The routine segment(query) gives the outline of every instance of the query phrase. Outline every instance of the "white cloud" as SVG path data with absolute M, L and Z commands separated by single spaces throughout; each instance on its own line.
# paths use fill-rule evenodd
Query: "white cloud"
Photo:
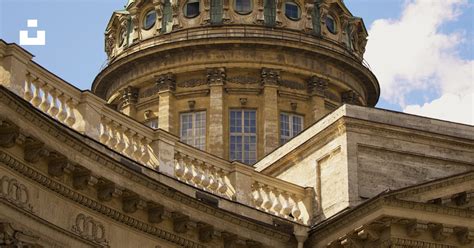
M 400 18 L 396 20 L 381 19 L 373 22 L 369 31 L 370 36 L 365 57 L 369 62 L 380 83 L 382 92 L 381 97 L 385 100 L 398 104 L 406 112 L 459 122 L 474 124 L 474 106 L 472 96 L 474 89 L 474 60 L 462 60 L 457 51 L 459 45 L 466 40 L 463 32 L 441 33 L 440 26 L 456 19 L 469 4 L 466 0 L 407 0 Z M 440 97 L 429 102 L 423 102 L 407 106 L 407 94 L 416 94 L 424 91 L 434 93 Z M 425 99 L 428 94 L 419 96 L 420 101 Z

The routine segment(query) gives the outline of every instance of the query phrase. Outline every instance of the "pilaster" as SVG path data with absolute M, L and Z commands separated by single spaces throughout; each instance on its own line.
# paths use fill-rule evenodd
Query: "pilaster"
M 246 205 L 251 205 L 252 198 L 250 192 L 252 192 L 252 176 L 253 168 L 249 166 L 236 161 L 232 162 L 233 169 L 231 173 L 229 174 L 229 178 L 236 191 L 235 194 L 235 201 Z
M 325 98 L 327 89 L 328 89 L 328 81 L 325 79 L 315 76 L 313 76 L 309 79 L 308 84 L 308 92 L 311 97 L 311 109 L 313 121 L 314 122 L 319 120 L 326 114 L 324 98 Z
M 208 132 L 209 152 L 215 155 L 220 157 L 224 157 L 224 138 L 223 121 L 224 109 L 223 104 L 224 96 L 223 94 L 226 75 L 225 68 L 211 68 L 207 70 L 207 77 L 210 90 L 210 99 Z
M 172 108 L 174 105 L 175 98 L 174 94 L 176 82 L 175 79 L 175 75 L 171 73 L 167 73 L 157 77 L 157 82 L 159 93 L 159 128 L 169 132 L 174 133 L 175 129 L 173 125 L 174 121 L 174 116 Z
M 138 100 L 138 89 L 134 87 L 130 86 L 128 86 L 120 92 L 122 96 L 121 97 L 122 102 L 121 107 L 122 107 L 122 111 L 124 114 L 134 118 L 136 117 L 136 104 Z
M 278 95 L 277 97 L 278 89 L 278 81 L 280 77 L 280 71 L 275 69 L 263 68 L 261 72 L 263 91 L 263 111 L 262 109 L 264 124 L 264 155 L 268 154 L 279 146 L 278 135 L 278 116 Z

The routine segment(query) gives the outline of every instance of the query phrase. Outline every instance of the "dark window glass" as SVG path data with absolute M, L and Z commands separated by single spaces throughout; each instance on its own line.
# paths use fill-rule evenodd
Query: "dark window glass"
M 247 164 L 252 164 L 256 162 L 257 156 L 257 148 L 256 125 L 256 110 L 230 110 L 230 160 L 240 161 Z
M 156 13 L 153 9 L 152 11 L 149 11 L 146 15 L 143 22 L 143 29 L 148 30 L 152 28 L 155 24 L 156 20 Z
M 197 0 L 191 0 L 187 2 L 185 6 L 184 13 L 186 17 L 195 17 L 200 14 L 199 5 L 199 1 Z
M 286 2 L 285 7 L 285 14 L 289 19 L 296 20 L 300 19 L 300 9 L 298 5 L 296 3 L 292 2 Z
M 267 26 L 275 26 L 276 20 L 276 5 L 275 0 L 265 0 L 264 3 L 264 24 Z
M 235 11 L 239 13 L 244 14 L 251 12 L 251 0 L 236 0 L 235 3 Z
M 222 23 L 223 9 L 223 0 L 211 0 L 211 13 L 210 11 L 211 17 L 211 23 L 214 24 L 220 24 Z
M 329 31 L 334 34 L 337 32 L 336 23 L 333 17 L 329 15 L 326 18 L 325 23 L 326 21 L 326 26 Z

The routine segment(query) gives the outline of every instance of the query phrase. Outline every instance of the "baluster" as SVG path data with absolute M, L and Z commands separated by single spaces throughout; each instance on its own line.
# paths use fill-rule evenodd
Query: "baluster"
M 49 86 L 45 84 L 42 88 L 42 92 L 43 92 L 40 105 L 39 106 L 39 110 L 40 108 L 43 112 L 47 113 L 47 109 L 48 111 L 50 107 L 49 96 Z
M 274 198 L 274 202 L 272 208 L 276 215 L 280 215 L 280 211 L 282 210 L 282 205 L 280 201 L 280 193 L 278 189 L 274 188 L 272 191 Z
M 198 161 L 194 161 L 192 171 L 192 180 L 196 185 L 200 185 L 202 178 L 202 174 L 200 170 L 200 165 Z
M 175 154 L 175 174 L 177 178 L 179 178 L 183 177 L 184 173 L 183 159 L 181 155 L 178 153 L 179 154 Z
M 253 189 L 253 201 L 255 205 L 255 207 L 260 208 L 263 202 L 263 198 L 260 192 L 260 185 L 256 182 L 252 185 Z
M 298 198 L 295 194 L 294 196 L 293 194 L 292 199 L 294 203 L 291 213 L 293 216 L 295 220 L 299 220 L 300 214 L 301 216 L 301 211 L 298 206 L 299 199 Z
M 124 150 L 126 145 L 124 139 L 124 127 L 121 125 L 119 125 L 116 130 L 117 139 L 118 141 L 116 147 L 115 145 L 116 152 L 117 150 L 120 154 Z
M 142 164 L 146 164 L 149 162 L 150 156 L 149 149 L 149 145 L 151 142 L 152 141 L 145 137 L 141 140 L 141 152 L 142 154 L 140 158 L 140 162 L 144 163 Z
M 204 163 L 203 165 L 203 171 L 201 181 L 201 185 L 205 188 L 206 188 L 210 185 L 211 181 L 209 175 L 209 171 L 206 165 Z
M 139 135 L 138 133 L 134 133 L 133 137 L 132 135 L 131 143 L 133 148 L 133 152 L 130 156 L 136 160 L 138 160 L 137 158 L 141 157 L 140 156 L 141 151 L 139 141 L 140 140 Z
M 67 110 L 66 108 L 67 113 L 67 117 L 66 118 L 65 123 L 70 126 L 73 126 L 76 121 L 76 119 L 75 115 L 74 110 L 77 104 L 77 102 L 71 98 L 66 102 Z
M 190 159 L 186 157 L 185 160 L 185 164 L 184 164 L 185 166 L 184 179 L 188 181 L 192 179 L 193 175 L 192 170 L 191 160 Z
M 33 96 L 32 89 L 31 90 L 32 85 L 31 83 L 33 79 L 33 77 L 28 72 L 25 83 L 24 95 L 24 99 L 29 102 L 32 100 Z
M 131 157 L 133 154 L 133 142 L 132 137 L 134 136 L 134 132 L 129 129 L 128 128 L 125 132 L 125 148 L 124 152 L 127 156 Z
M 48 111 L 49 114 L 54 118 L 55 118 L 59 111 L 59 108 L 57 106 L 57 91 L 56 89 L 52 89 L 50 93 L 52 99 L 51 106 Z
M 41 102 L 40 93 L 40 84 L 38 80 L 37 79 L 33 81 L 34 90 L 33 97 L 31 101 L 31 103 L 34 105 L 32 106 L 38 107 Z
M 210 169 L 209 173 L 211 180 L 211 184 L 210 182 L 209 189 L 213 191 L 214 191 L 218 188 L 219 184 L 217 179 L 215 175 L 215 171 L 214 169 Z
M 272 206 L 272 202 L 270 198 L 269 186 L 265 185 L 262 187 L 264 193 L 263 196 L 264 200 L 262 204 L 262 206 L 267 212 Z
M 66 98 L 64 94 L 62 93 L 63 94 L 59 95 L 58 99 L 60 103 L 59 113 L 57 117 L 59 121 L 64 122 L 67 116 L 66 105 Z
M 109 123 L 109 129 L 108 127 L 109 133 L 109 137 L 110 137 L 106 145 L 110 147 L 110 148 L 114 148 L 117 143 L 117 140 L 115 135 L 116 131 L 116 125 L 117 125 L 112 119 Z
M 292 207 L 290 203 L 288 194 L 286 192 L 282 192 L 281 197 L 282 195 L 283 200 L 282 213 L 283 216 L 287 218 L 291 212 L 292 211 Z
M 227 184 L 225 182 L 225 176 L 223 171 L 220 171 L 219 174 L 219 185 L 218 192 L 222 194 L 226 193 L 228 189 Z
M 100 127 L 100 142 L 104 144 L 108 144 L 107 143 L 110 137 L 109 135 L 109 131 L 107 127 L 108 127 L 109 120 L 104 116 L 103 116 L 101 120 Z

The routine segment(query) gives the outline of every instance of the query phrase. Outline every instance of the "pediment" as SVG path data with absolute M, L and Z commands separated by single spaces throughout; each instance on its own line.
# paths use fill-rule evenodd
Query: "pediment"
M 474 171 L 464 173 L 412 186 L 389 193 L 389 197 L 400 200 L 421 203 L 429 203 L 454 208 L 474 210 Z

